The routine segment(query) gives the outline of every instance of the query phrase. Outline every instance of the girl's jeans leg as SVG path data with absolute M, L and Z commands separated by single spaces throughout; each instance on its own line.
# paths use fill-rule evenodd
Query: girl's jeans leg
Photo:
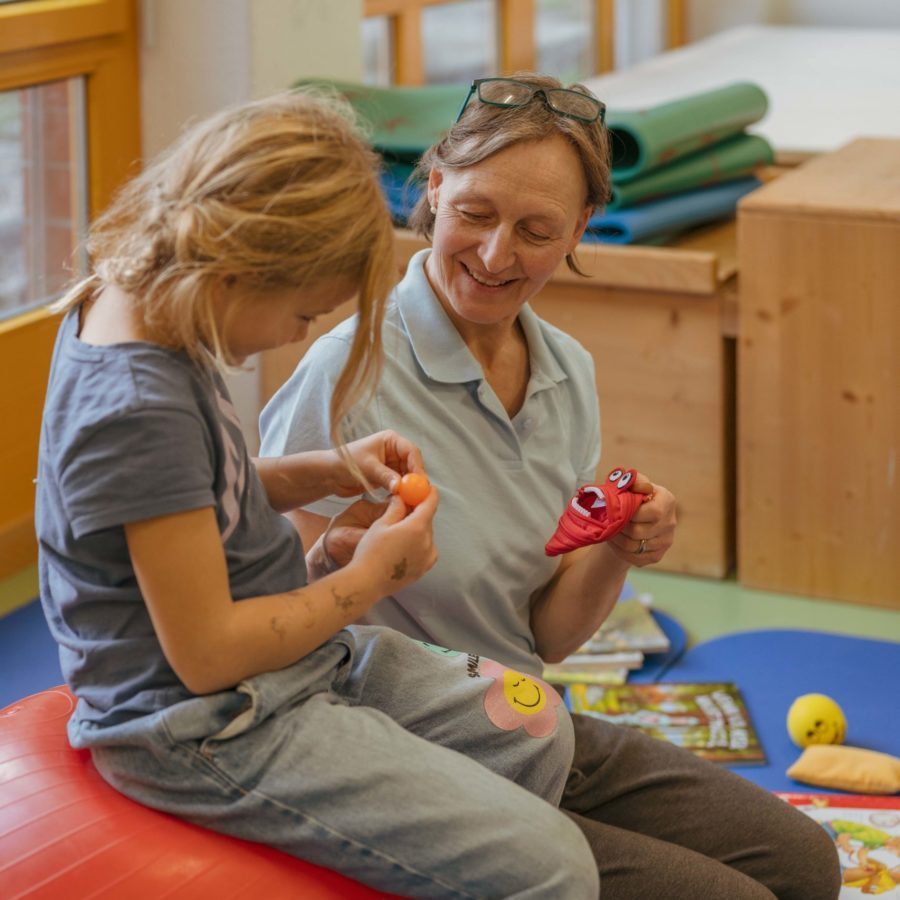
M 251 705 L 235 716 L 234 692 L 188 701 L 195 709 L 172 709 L 141 753 L 122 745 L 94 750 L 98 765 L 111 782 L 137 799 L 220 831 L 263 842 L 385 890 L 420 897 L 595 898 L 598 892 L 596 867 L 582 833 L 550 803 L 525 788 L 537 789 L 552 801 L 561 791 L 573 749 L 569 718 L 554 705 L 553 716 L 540 716 L 537 684 L 486 665 L 497 677 L 469 673 L 474 664 L 466 655 L 439 654 L 394 633 L 367 629 L 345 636 L 343 658 L 326 688 L 290 700 L 289 685 L 308 673 L 311 656 L 290 668 L 244 684 Z M 538 735 L 534 736 L 514 719 L 516 696 L 530 711 L 523 718 Z M 335 640 L 314 654 L 334 652 Z M 553 703 L 546 696 L 541 711 Z

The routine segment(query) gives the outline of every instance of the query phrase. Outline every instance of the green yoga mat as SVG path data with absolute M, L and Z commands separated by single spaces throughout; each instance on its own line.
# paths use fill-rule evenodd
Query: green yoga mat
M 757 166 L 773 163 L 774 157 L 773 150 L 766 140 L 758 136 L 740 134 L 728 138 L 708 148 L 678 159 L 671 163 L 654 169 L 630 181 L 619 183 L 614 178 L 611 199 L 605 208 L 611 211 L 632 206 L 640 202 L 646 202 L 691 189 L 715 184 L 748 174 Z
M 451 85 L 431 85 L 415 87 L 374 87 L 355 83 L 316 79 L 296 81 L 294 88 L 318 86 L 334 90 L 346 98 L 361 118 L 371 129 L 369 138 L 374 148 L 387 157 L 413 163 L 453 125 L 469 86 Z
M 611 137 L 613 176 L 617 182 L 625 183 L 656 167 L 666 164 L 740 132 L 748 125 L 762 118 L 767 110 L 767 97 L 760 87 L 751 83 L 737 83 L 694 95 L 642 110 L 610 110 L 607 119 Z

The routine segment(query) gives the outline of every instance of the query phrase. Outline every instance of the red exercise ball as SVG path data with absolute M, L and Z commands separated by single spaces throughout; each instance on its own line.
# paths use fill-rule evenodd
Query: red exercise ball
M 303 898 L 307 900 L 340 900 L 390 897 L 337 873 L 300 860 L 266 846 L 222 835 L 135 803 L 106 784 L 94 768 L 89 753 L 70 748 L 65 729 L 76 702 L 65 686 L 30 696 L 0 711 L 0 895 L 6 900 L 71 900 L 82 897 L 137 900 L 216 898 Z

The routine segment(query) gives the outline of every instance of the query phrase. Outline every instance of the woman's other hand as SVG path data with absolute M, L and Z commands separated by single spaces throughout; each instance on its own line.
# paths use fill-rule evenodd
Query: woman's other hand
M 620 558 L 632 565 L 642 567 L 659 562 L 673 544 L 677 521 L 675 497 L 666 487 L 654 484 L 644 474 L 638 473 L 632 491 L 651 496 L 638 509 L 626 527 L 609 541 L 609 545 Z
M 319 536 L 307 556 L 307 567 L 310 580 L 315 580 L 346 565 L 353 557 L 356 547 L 368 529 L 387 510 L 387 502 L 376 503 L 362 498 L 331 519 L 325 532 Z

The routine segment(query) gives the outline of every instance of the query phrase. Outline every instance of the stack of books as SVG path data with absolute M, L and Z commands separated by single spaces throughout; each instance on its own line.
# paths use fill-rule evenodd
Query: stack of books
M 604 623 L 580 648 L 560 663 L 545 666 L 544 679 L 552 683 L 567 685 L 575 683 L 612 685 L 625 683 L 630 670 L 643 667 L 645 654 L 667 652 L 670 646 L 669 639 L 652 615 L 647 601 L 639 596 L 619 600 Z

